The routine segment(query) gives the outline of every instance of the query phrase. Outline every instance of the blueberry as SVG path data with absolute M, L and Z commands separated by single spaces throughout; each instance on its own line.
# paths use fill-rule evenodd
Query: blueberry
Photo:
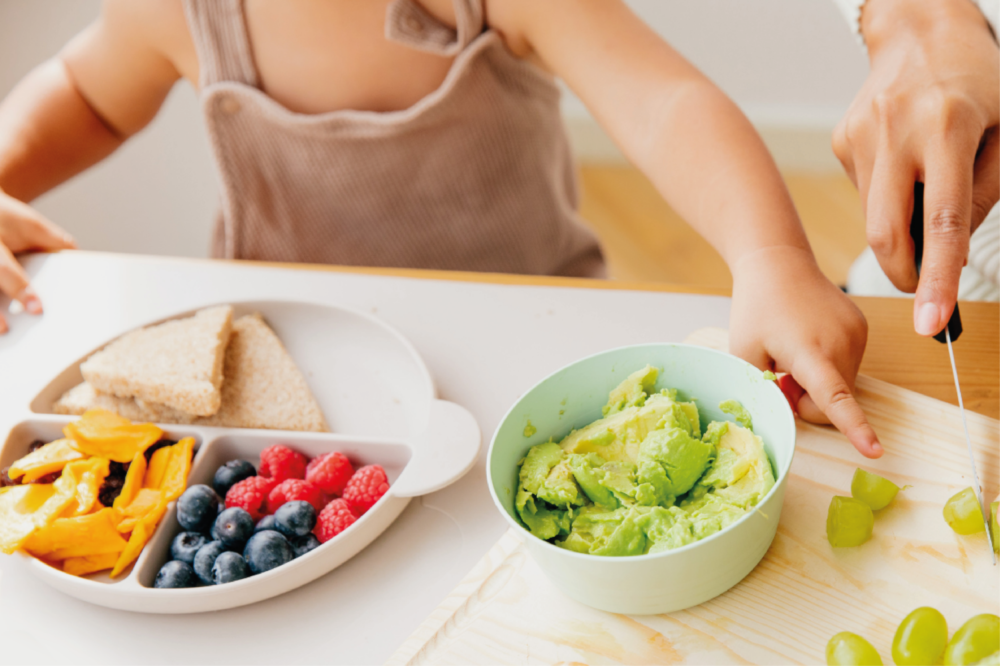
M 251 576 L 250 571 L 245 560 L 239 553 L 231 552 L 223 552 L 216 559 L 211 571 L 214 584 L 218 585 L 236 581 Z
M 195 586 L 198 580 L 190 564 L 176 560 L 172 560 L 163 565 L 157 574 L 154 581 L 154 588 L 183 588 Z
M 289 539 L 296 557 L 297 558 L 302 556 L 321 545 L 318 539 L 314 534 L 311 533 L 302 537 L 296 537 Z
M 297 537 L 304 537 L 312 531 L 316 524 L 316 512 L 313 506 L 308 502 L 299 500 L 295 500 L 284 503 L 274 514 L 274 528 L 288 538 Z
M 266 530 L 276 530 L 275 525 L 275 515 L 267 515 L 260 519 L 257 523 L 254 532 L 258 532 Z
M 240 551 L 253 533 L 254 523 L 249 513 L 242 508 L 234 507 L 225 510 L 217 517 L 211 531 L 211 535 L 213 539 L 221 541 L 224 547 L 228 550 Z
M 177 521 L 184 530 L 205 533 L 209 532 L 218 514 L 219 498 L 215 491 L 206 485 L 198 484 L 189 487 L 179 498 L 177 504 Z
M 204 535 L 196 532 L 181 532 L 173 540 L 171 546 L 171 554 L 174 560 L 182 561 L 189 564 L 193 564 L 195 556 L 198 550 L 208 543 L 209 539 Z
M 194 557 L 193 568 L 199 579 L 206 584 L 210 585 L 214 583 L 212 570 L 216 560 L 220 555 L 226 551 L 221 541 L 216 540 L 208 542 L 198 550 Z
M 213 481 L 213 485 L 216 491 L 220 496 L 224 497 L 230 488 L 236 483 L 245 479 L 256 475 L 256 470 L 250 462 L 245 460 L 236 459 L 228 462 L 223 465 L 216 470 Z
M 253 535 L 247 543 L 243 553 L 245 559 L 252 573 L 257 574 L 263 573 L 282 565 L 294 559 L 295 555 L 293 548 L 286 538 L 278 532 L 267 530 Z

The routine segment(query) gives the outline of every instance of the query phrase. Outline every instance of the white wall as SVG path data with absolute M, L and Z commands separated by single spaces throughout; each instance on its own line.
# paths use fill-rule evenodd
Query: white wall
M 866 63 L 831 0 L 627 0 L 638 13 L 736 100 L 761 130 L 782 166 L 836 168 L 828 146 L 830 130 L 849 104 L 866 73 Z M 187 84 L 180 84 L 151 126 L 103 164 L 36 201 L 42 212 L 69 230 L 85 248 L 173 255 L 205 256 L 218 189 L 195 95 Z M 53 54 L 97 14 L 100 0 L 0 0 L 0 95 L 5 95 L 30 68 Z M 563 107 L 579 152 L 584 156 L 615 158 L 616 153 L 577 99 L 568 96 Z

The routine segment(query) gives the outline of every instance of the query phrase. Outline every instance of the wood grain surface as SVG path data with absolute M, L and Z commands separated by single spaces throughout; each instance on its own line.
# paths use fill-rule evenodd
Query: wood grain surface
M 898 623 L 915 607 L 931 605 L 943 613 L 953 631 L 975 613 L 1000 613 L 1000 568 L 992 566 L 985 535 L 957 536 L 945 524 L 940 511 L 947 498 L 971 482 L 957 407 L 862 375 L 857 383 L 858 398 L 881 437 L 887 453 L 877 461 L 863 460 L 836 430 L 798 422 L 796 448 L 777 535 L 767 555 L 746 579 L 720 597 L 688 610 L 661 616 L 623 616 L 596 611 L 562 596 L 547 580 L 520 543 L 523 532 L 509 531 L 389 660 L 388 664 L 704 663 L 823 663 L 825 645 L 833 634 L 849 629 L 870 639 L 888 665 L 892 638 Z M 825 538 L 825 517 L 832 495 L 849 495 L 851 477 L 858 466 L 908 486 L 889 507 L 877 512 L 873 538 L 858 548 L 833 549 Z M 1000 423 L 983 415 L 969 414 L 970 435 L 988 499 L 998 494 Z M 715 329 L 696 338 L 708 346 L 723 346 L 726 337 Z

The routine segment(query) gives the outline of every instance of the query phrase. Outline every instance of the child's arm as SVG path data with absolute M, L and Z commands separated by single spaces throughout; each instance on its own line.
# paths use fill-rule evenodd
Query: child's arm
M 161 28 L 149 29 L 153 16 L 144 5 L 127 0 L 105 0 L 102 17 L 71 42 L 60 55 L 34 69 L 0 104 L 0 291 L 20 301 L 29 312 L 38 313 L 42 309 L 13 253 L 31 250 L 57 250 L 74 246 L 70 236 L 25 204 L 109 155 L 128 137 L 140 130 L 153 118 L 179 74 L 157 49 L 157 41 L 164 33 Z M 0 314 L 0 333 L 6 332 L 6 323 Z
M 758 366 L 789 372 L 810 393 L 797 403 L 801 415 L 813 421 L 831 420 L 865 456 L 876 457 L 882 453 L 876 437 L 851 392 L 866 342 L 867 328 L 861 312 L 820 272 L 783 181 L 763 143 L 742 113 L 717 87 L 661 39 L 618 0 L 502 0 L 487 3 L 488 19 L 516 54 L 537 61 L 562 78 L 577 93 L 634 164 L 648 176 L 671 205 L 720 252 L 733 272 L 732 351 Z

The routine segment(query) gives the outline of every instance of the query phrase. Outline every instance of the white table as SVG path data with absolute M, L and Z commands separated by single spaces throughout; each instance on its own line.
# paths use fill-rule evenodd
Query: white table
M 62 368 L 105 341 L 141 323 L 209 303 L 229 300 L 284 299 L 329 303 L 374 313 L 408 337 L 428 364 L 442 397 L 462 404 L 476 416 L 485 442 L 477 466 L 455 485 L 413 502 L 385 533 L 347 564 L 299 590 L 244 608 L 199 615 L 165 616 L 126 613 L 93 606 L 55 592 L 29 574 L 17 559 L 0 556 L 0 664 L 94 663 L 101 664 L 216 663 L 381 663 L 418 626 L 504 532 L 506 526 L 491 501 L 485 479 L 485 449 L 503 414 L 519 395 L 549 373 L 581 357 L 607 348 L 652 341 L 680 341 L 698 327 L 728 325 L 728 297 L 612 290 L 490 284 L 274 268 L 242 264 L 76 252 L 30 258 L 25 264 L 47 309 L 44 317 L 11 316 L 11 333 L 0 338 L 0 432 L 4 435 L 34 395 Z

